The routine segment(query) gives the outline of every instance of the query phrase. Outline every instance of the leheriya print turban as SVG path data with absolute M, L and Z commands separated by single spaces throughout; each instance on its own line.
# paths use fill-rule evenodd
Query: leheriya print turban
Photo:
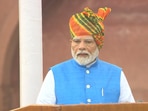
M 111 12 L 111 8 L 103 7 L 105 8 L 100 8 L 98 9 L 98 13 L 94 13 L 92 10 L 87 7 L 85 7 L 83 12 L 74 14 L 70 19 L 69 24 L 71 37 L 74 38 L 76 36 L 92 35 L 99 49 L 101 49 L 103 45 L 104 41 L 104 26 L 103 22 L 107 15 Z

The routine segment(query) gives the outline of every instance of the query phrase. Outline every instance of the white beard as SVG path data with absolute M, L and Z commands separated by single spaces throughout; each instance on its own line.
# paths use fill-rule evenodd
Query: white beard
M 75 55 L 74 52 L 71 48 L 72 57 L 79 63 L 77 64 L 83 65 L 87 65 L 91 63 L 98 57 L 99 53 L 99 51 L 97 47 L 96 49 L 91 55 L 89 52 L 85 51 L 78 51 Z M 76 56 L 81 53 L 87 53 L 88 55 L 88 57 L 82 57 Z

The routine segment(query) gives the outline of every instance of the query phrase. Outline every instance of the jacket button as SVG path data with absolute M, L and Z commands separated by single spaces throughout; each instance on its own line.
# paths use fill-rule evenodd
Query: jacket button
M 89 83 L 87 86 L 86 84 L 86 88 L 90 88 L 90 87 Z
M 86 73 L 89 74 L 91 72 L 88 70 L 86 70 Z
M 87 99 L 87 102 L 90 103 L 91 101 L 91 99 Z

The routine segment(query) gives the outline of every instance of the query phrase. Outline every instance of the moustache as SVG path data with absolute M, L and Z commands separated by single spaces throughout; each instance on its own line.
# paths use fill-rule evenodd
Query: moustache
M 85 51 L 78 51 L 76 54 L 76 55 L 85 54 L 89 55 L 89 52 Z

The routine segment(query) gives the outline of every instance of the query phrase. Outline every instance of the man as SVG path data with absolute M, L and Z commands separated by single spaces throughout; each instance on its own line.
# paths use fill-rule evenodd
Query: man
M 135 102 L 131 90 L 124 74 L 121 68 L 117 66 L 101 60 L 98 58 L 99 52 L 103 45 L 104 39 L 104 28 L 103 21 L 107 15 L 111 12 L 110 8 L 104 7 L 106 8 L 99 8 L 98 13 L 94 13 L 93 11 L 86 7 L 83 12 L 73 15 L 70 19 L 69 26 L 72 39 L 71 40 L 71 52 L 73 57 L 74 58 L 58 64 L 50 68 L 50 69 L 43 83 L 41 90 L 37 99 L 37 104 L 87 104 L 112 103 L 131 102 Z

